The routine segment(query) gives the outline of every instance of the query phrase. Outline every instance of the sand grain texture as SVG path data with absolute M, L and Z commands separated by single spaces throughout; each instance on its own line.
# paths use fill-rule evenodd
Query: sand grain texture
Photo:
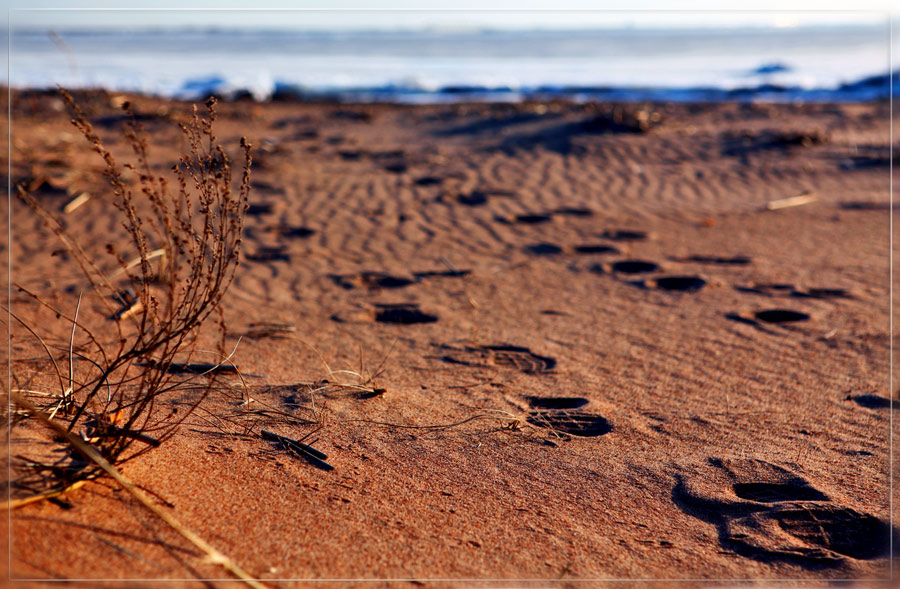
M 894 532 L 888 524 L 889 219 L 887 165 L 849 166 L 854 158 L 888 148 L 886 105 L 659 105 L 665 123 L 643 134 L 597 128 L 597 105 L 526 105 L 370 106 L 244 102 L 220 105 L 219 139 L 232 147 L 246 134 L 256 150 L 243 262 L 224 306 L 231 346 L 244 334 L 234 359 L 246 378 L 222 375 L 223 390 L 170 441 L 123 468 L 128 477 L 157 494 L 188 527 L 261 579 L 818 579 L 883 577 L 889 562 L 879 545 Z M 13 512 L 11 574 L 18 578 L 220 578 L 219 571 L 108 481 L 98 481 L 56 503 L 39 503 Z M 14 96 L 12 171 L 16 178 L 98 169 L 49 95 Z M 12 202 L 13 279 L 70 308 L 82 284 L 58 242 L 20 202 Z M 89 174 L 76 189 L 96 196 L 65 216 L 70 230 L 102 260 L 104 243 L 125 238 L 99 179 Z M 135 96 L 139 110 L 163 113 L 146 123 L 162 171 L 181 149 L 170 119 L 186 108 L 179 104 Z M 310 432 L 335 471 L 327 472 L 259 435 L 261 428 L 298 440 Z M 13 310 L 66 340 L 68 327 L 14 291 Z M 40 351 L 13 325 L 13 368 L 25 372 Z M 60 209 L 73 197 L 47 183 L 37 189 L 42 201 Z M 819 198 L 801 206 L 767 211 L 767 202 L 808 192 Z M 794 145 L 784 131 L 828 132 L 826 143 Z M 377 375 L 366 390 L 333 386 L 358 379 L 342 370 Z M 28 446 L 13 433 L 13 456 Z M 110 116 L 101 96 L 93 116 Z M 796 311 L 783 322 L 771 310 Z M 114 137 L 117 119 L 104 119 Z

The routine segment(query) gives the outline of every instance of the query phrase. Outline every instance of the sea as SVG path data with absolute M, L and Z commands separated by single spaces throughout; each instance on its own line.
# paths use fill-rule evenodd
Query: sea
M 264 101 L 283 98 L 418 103 L 544 99 L 643 101 L 867 101 L 887 98 L 900 80 L 900 71 L 891 69 L 887 26 L 861 25 L 759 26 L 716 28 L 587 28 L 506 30 L 485 28 L 459 30 L 434 28 L 383 30 L 291 30 L 211 27 L 130 29 L 32 28 L 12 30 L 9 46 L 9 67 L 4 81 L 14 88 L 100 88 L 195 100 L 213 94 Z

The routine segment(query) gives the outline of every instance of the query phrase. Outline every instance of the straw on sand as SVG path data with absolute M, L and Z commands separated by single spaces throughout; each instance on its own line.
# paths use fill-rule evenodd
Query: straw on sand
M 221 566 L 236 577 L 242 580 L 255 589 L 266 589 L 265 585 L 256 580 L 229 558 L 182 524 L 172 515 L 154 504 L 143 491 L 133 484 L 110 463 L 92 448 L 59 424 L 51 420 L 45 413 L 14 392 L 10 394 L 15 404 L 28 411 L 40 421 L 59 435 L 64 437 L 73 448 L 93 462 L 114 479 L 143 505 L 195 546 L 206 554 L 210 562 Z

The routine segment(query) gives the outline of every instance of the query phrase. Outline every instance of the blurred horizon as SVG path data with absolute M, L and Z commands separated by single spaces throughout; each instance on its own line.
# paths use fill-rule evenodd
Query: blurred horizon
M 746 100 L 765 96 L 777 100 L 862 100 L 886 94 L 879 81 L 845 91 L 846 87 L 892 71 L 888 13 L 865 9 L 867 0 L 860 0 L 860 10 L 810 10 L 803 7 L 839 5 L 834 1 L 784 0 L 778 4 L 802 10 L 779 11 L 764 9 L 769 0 L 759 0 L 757 10 L 658 9 L 661 0 L 634 0 L 632 9 L 585 8 L 585 0 L 559 0 L 554 10 L 536 10 L 538 0 L 457 1 L 458 8 L 448 10 L 437 1 L 394 0 L 375 10 L 352 0 L 335 0 L 336 9 L 322 9 L 311 1 L 271 0 L 266 9 L 237 9 L 237 0 L 219 0 L 215 7 L 189 0 L 180 8 L 143 8 L 135 1 L 107 8 L 112 0 L 96 0 L 92 9 L 46 7 L 52 0 L 32 0 L 26 8 L 10 7 L 10 64 L 7 80 L 13 87 L 97 87 L 187 98 L 207 92 L 268 98 L 279 94 L 359 100 L 440 101 L 469 99 L 522 100 L 527 96 L 612 97 L 628 100 L 655 98 L 723 100 L 740 91 Z M 23 0 L 6 0 L 23 6 Z

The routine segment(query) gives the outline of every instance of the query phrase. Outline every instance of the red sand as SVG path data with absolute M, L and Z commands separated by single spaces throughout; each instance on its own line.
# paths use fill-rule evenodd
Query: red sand
M 887 105 L 809 106 L 656 106 L 664 121 L 645 134 L 598 129 L 591 107 L 563 105 L 358 106 L 236 103 L 220 105 L 219 139 L 236 152 L 239 136 L 248 135 L 256 152 L 245 254 L 224 308 L 231 346 L 257 322 L 281 322 L 297 328 L 289 337 L 244 337 L 235 356 L 254 398 L 294 417 L 258 415 L 238 406 L 237 378 L 233 392 L 215 396 L 165 445 L 123 467 L 126 475 L 156 495 L 184 524 L 260 579 L 336 579 L 335 586 L 357 586 L 346 579 L 443 579 L 449 585 L 521 586 L 519 579 L 850 579 L 884 577 L 889 563 L 879 546 L 889 526 L 889 187 Z M 63 506 L 45 501 L 12 511 L 10 575 L 14 578 L 137 579 L 219 579 L 229 577 L 107 479 L 65 495 Z M 97 169 L 54 97 L 13 99 L 13 179 L 41 170 Z M 21 202 L 12 202 L 12 279 L 69 308 L 80 284 L 74 263 L 50 254 L 61 245 Z M 100 196 L 65 216 L 71 231 L 102 259 L 104 242 L 125 237 L 110 203 Z M 185 106 L 136 96 L 138 110 L 162 114 L 147 124 L 157 159 L 170 165 L 183 149 L 170 116 Z M 258 436 L 260 427 L 299 439 L 317 427 L 310 419 L 320 420 L 316 444 L 336 470 L 322 471 Z M 358 382 L 342 370 L 372 374 L 383 395 L 367 396 L 331 386 L 311 397 L 306 382 Z M 14 292 L 12 309 L 65 341 L 69 328 Z M 40 353 L 25 331 L 14 326 L 13 369 L 27 372 Z M 438 320 L 414 325 L 381 322 L 414 316 L 383 305 L 403 303 Z M 773 324 L 757 312 L 776 309 L 805 313 L 807 320 Z M 771 212 L 766 204 L 809 191 L 817 201 Z M 46 189 L 38 198 L 58 208 L 72 197 Z M 80 189 L 103 196 L 101 179 L 87 174 Z M 631 275 L 628 260 L 651 262 L 657 268 Z M 15 428 L 11 454 L 27 453 Z M 99 97 L 94 116 L 113 112 Z

